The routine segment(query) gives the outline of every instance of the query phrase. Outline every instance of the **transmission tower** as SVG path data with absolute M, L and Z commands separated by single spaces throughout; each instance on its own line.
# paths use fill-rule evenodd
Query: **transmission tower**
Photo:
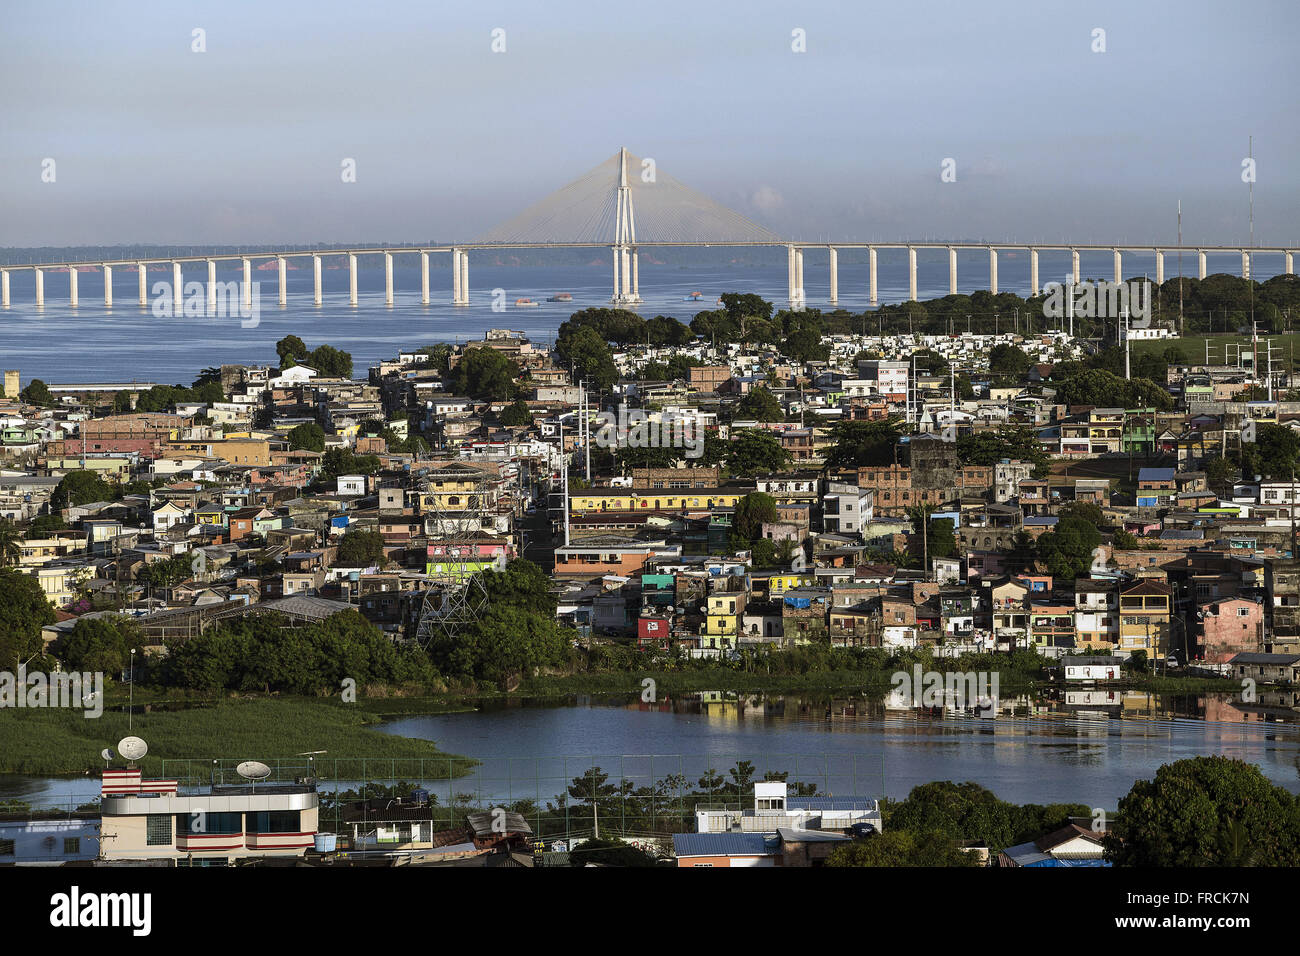
M 427 497 L 426 526 L 431 564 L 436 565 L 432 585 L 423 594 L 415 641 L 426 647 L 434 637 L 453 638 L 479 618 L 487 603 L 487 591 L 478 575 L 492 564 L 496 570 L 504 570 L 504 554 L 491 562 L 485 561 L 478 548 L 478 544 L 496 512 L 499 494 L 482 475 L 457 480 L 453 491 L 431 490 Z

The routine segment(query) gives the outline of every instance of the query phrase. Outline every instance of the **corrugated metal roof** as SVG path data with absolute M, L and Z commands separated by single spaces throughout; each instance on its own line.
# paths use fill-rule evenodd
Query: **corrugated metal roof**
M 776 837 L 758 833 L 699 833 L 693 834 L 673 834 L 674 852 L 676 856 L 768 856 L 778 854 L 778 841 Z
M 803 797 L 787 798 L 787 809 L 831 811 L 872 811 L 877 809 L 875 800 L 863 798 Z

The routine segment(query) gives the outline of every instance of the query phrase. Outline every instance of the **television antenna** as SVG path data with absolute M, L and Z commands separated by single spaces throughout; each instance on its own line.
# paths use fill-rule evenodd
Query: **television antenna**
M 101 752 L 101 757 L 106 761 L 106 768 L 110 766 L 115 754 L 111 748 L 104 748 Z

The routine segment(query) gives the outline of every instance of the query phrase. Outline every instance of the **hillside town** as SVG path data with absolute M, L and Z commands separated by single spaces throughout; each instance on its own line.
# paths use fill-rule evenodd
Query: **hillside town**
M 1088 366 L 1100 346 L 1056 331 L 898 335 L 828 334 L 758 346 L 699 335 L 674 320 L 596 308 L 574 315 L 552 349 L 500 328 L 469 344 L 416 347 L 353 377 L 348 354 L 285 338 L 277 364 L 209 368 L 193 386 L 24 382 L 8 371 L 1 410 L 0 543 L 5 563 L 34 579 L 57 613 L 44 632 L 47 646 L 86 615 L 129 614 L 154 653 L 229 619 L 269 609 L 305 623 L 353 608 L 396 642 L 412 642 L 449 611 L 447 596 L 477 573 L 525 557 L 549 573 L 559 622 L 573 627 L 583 643 L 623 644 L 653 654 L 730 658 L 747 649 L 812 644 L 903 649 L 931 646 L 938 655 L 1034 650 L 1048 659 L 1090 653 L 1227 675 L 1233 664 L 1300 668 L 1300 567 L 1294 552 L 1297 487 L 1290 472 L 1300 440 L 1300 402 L 1287 401 L 1291 372 L 1264 378 L 1239 351 L 1233 364 L 1143 360 L 1141 380 Z M 771 305 L 732 295 L 719 317 L 771 316 Z M 629 407 L 651 440 L 625 426 Z M 630 319 L 645 345 L 614 326 Z M 1111 402 L 1071 400 L 1090 388 Z

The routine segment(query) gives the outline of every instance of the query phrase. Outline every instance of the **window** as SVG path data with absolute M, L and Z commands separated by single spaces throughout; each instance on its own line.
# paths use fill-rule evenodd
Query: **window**
M 177 833 L 183 835 L 230 835 L 242 833 L 242 814 L 237 812 L 211 812 L 195 811 L 190 813 L 177 815 Z
M 172 828 L 172 816 L 167 814 L 148 814 L 147 819 L 147 828 L 146 845 L 151 846 L 169 846 L 173 843 Z
M 262 811 L 247 814 L 247 828 L 249 833 L 300 833 L 300 811 Z
M 80 852 L 80 838 L 74 837 L 64 838 L 63 845 L 63 851 L 64 855 L 78 855 Z

